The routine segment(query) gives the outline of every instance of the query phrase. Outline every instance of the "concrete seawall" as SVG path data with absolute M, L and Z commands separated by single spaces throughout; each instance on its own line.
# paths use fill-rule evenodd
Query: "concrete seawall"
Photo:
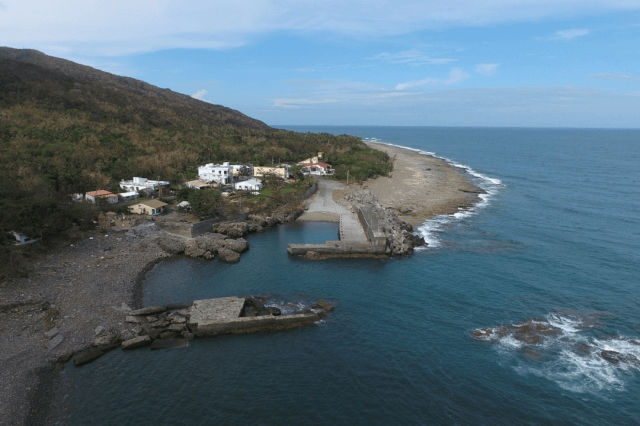
M 241 317 L 245 302 L 245 298 L 227 297 L 225 298 L 201 300 L 195 301 L 189 311 L 188 326 L 196 336 L 202 337 L 229 334 L 246 334 L 267 331 L 278 331 L 312 325 L 320 319 L 319 315 L 314 312 L 276 316 Z
M 334 181 L 320 180 L 318 197 L 309 205 L 308 213 L 312 214 L 317 213 L 339 215 L 339 241 L 328 241 L 324 244 L 289 244 L 287 250 L 290 255 L 305 255 L 309 252 L 314 252 L 323 255 L 350 255 L 354 254 L 375 255 L 385 254 L 387 246 L 387 239 L 380 227 L 373 211 L 363 206 L 357 206 L 354 213 L 339 205 L 332 198 L 333 190 L 342 188 L 342 184 Z

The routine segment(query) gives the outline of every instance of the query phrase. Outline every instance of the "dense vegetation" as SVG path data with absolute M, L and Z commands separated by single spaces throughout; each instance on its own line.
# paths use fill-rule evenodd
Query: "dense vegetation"
M 0 48 L 0 198 L 0 249 L 4 258 L 10 244 L 3 231 L 17 230 L 50 241 L 74 224 L 89 226 L 91 215 L 78 205 L 70 202 L 70 194 L 99 189 L 118 191 L 118 181 L 136 176 L 181 182 L 195 177 L 198 164 L 225 161 L 266 165 L 275 162 L 296 162 L 322 151 L 326 161 L 337 167 L 337 177 L 345 179 L 347 168 L 352 178 L 363 179 L 388 173 L 391 163 L 386 155 L 368 148 L 357 137 L 322 134 L 302 134 L 274 129 L 237 111 L 204 102 L 130 78 L 120 77 L 31 50 Z

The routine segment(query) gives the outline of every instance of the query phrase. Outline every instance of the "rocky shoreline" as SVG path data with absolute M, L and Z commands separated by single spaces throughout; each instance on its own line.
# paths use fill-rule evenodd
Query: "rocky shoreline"
M 4 367 L 0 370 L 0 380 L 5 386 L 0 395 L 0 425 L 37 425 L 50 423 L 55 416 L 50 412 L 53 397 L 59 385 L 57 372 L 69 354 L 76 354 L 90 347 L 94 341 L 118 330 L 118 337 L 127 327 L 122 315 L 128 309 L 142 309 L 143 287 L 147 273 L 160 261 L 179 255 L 209 260 L 217 256 L 223 261 L 237 262 L 249 247 L 245 236 L 279 224 L 295 220 L 304 210 L 281 211 L 268 215 L 250 215 L 244 222 L 224 222 L 213 225 L 210 233 L 191 239 L 162 232 L 151 222 L 127 231 L 112 229 L 107 232 L 90 231 L 74 244 L 62 244 L 48 254 L 33 259 L 28 267 L 31 276 L 0 284 L 0 361 Z M 408 254 L 417 243 L 411 228 L 436 214 L 450 213 L 475 204 L 481 190 L 470 183 L 452 167 L 443 161 L 397 148 L 401 154 L 395 157 L 393 176 L 350 187 L 337 197 L 347 204 L 359 203 L 373 209 L 384 222 L 384 231 L 391 240 L 389 255 Z M 425 194 L 417 196 L 410 185 L 406 191 L 397 191 L 396 186 L 406 184 L 412 178 L 411 185 L 425 185 Z M 442 185 L 443 197 L 428 198 Z
M 251 215 L 246 222 L 225 222 L 214 225 L 211 233 L 192 239 L 162 232 L 154 223 L 148 222 L 130 230 L 122 230 L 114 227 L 107 232 L 98 230 L 86 232 L 78 242 L 61 244 L 49 253 L 32 260 L 28 266 L 29 276 L 0 284 L 0 361 L 4 367 L 0 370 L 0 380 L 4 385 L 0 397 L 0 425 L 48 424 L 51 398 L 55 393 L 57 373 L 66 357 L 87 349 L 96 338 L 96 330 L 123 331 L 126 327 L 122 312 L 127 308 L 142 309 L 143 287 L 147 273 L 159 262 L 174 256 L 182 255 L 209 260 L 217 256 L 223 261 L 237 262 L 250 245 L 242 236 L 294 220 L 302 213 L 302 209 L 292 211 L 279 211 L 269 215 Z

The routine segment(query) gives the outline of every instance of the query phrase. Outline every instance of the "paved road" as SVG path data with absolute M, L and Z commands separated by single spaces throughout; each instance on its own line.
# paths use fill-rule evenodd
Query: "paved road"
M 356 214 L 351 212 L 334 201 L 332 197 L 333 191 L 342 189 L 345 186 L 339 182 L 323 179 L 318 180 L 318 195 L 314 198 L 305 214 L 314 213 L 323 213 L 338 214 L 340 217 L 340 240 L 345 241 L 361 243 L 366 243 L 367 239 L 361 226 Z

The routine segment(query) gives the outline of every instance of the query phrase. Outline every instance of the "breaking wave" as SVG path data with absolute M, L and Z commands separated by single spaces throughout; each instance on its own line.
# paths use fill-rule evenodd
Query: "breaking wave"
M 567 310 L 552 313 L 543 318 L 532 318 L 518 324 L 511 324 L 473 330 L 471 334 L 473 338 L 495 344 L 501 354 L 515 361 L 514 370 L 520 374 L 530 374 L 550 380 L 558 384 L 561 388 L 578 393 L 597 393 L 603 391 L 624 391 L 627 378 L 640 371 L 640 341 L 636 338 L 620 335 L 607 334 L 602 330 L 603 326 L 600 320 L 611 314 L 600 312 L 581 314 Z
M 405 149 L 442 160 L 456 168 L 474 184 L 483 190 L 485 194 L 478 194 L 480 201 L 471 207 L 463 209 L 453 214 L 439 215 L 428 221 L 417 229 L 420 234 L 428 244 L 427 249 L 440 246 L 440 238 L 438 237 L 443 231 L 445 227 L 453 222 L 461 221 L 468 217 L 476 214 L 481 210 L 489 205 L 492 198 L 504 187 L 503 182 L 499 179 L 489 177 L 476 171 L 470 167 L 453 161 L 445 157 L 439 156 L 433 152 L 404 146 L 385 142 L 374 137 L 370 138 L 363 138 L 363 141 L 376 143 L 395 147 Z

